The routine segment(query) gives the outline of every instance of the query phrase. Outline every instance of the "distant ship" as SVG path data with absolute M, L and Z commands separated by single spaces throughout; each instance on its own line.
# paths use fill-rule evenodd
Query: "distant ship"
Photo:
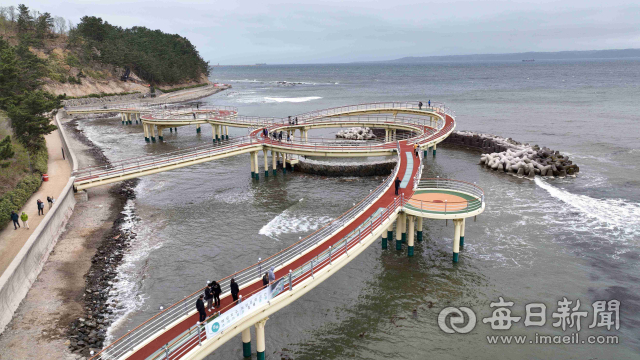
M 254 65 L 259 66 L 263 66 L 268 64 L 265 63 L 257 63 Z
M 533 62 L 536 60 L 532 59 L 523 59 L 522 62 Z

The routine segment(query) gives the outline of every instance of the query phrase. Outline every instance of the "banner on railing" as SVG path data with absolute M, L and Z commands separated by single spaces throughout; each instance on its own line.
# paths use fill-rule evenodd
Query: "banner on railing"
M 283 291 L 284 285 L 284 281 L 280 279 L 259 292 L 245 299 L 239 304 L 223 314 L 207 323 L 205 327 L 207 339 L 210 339 L 218 335 L 223 331 L 239 321 L 253 312 L 258 308 L 263 305 Z

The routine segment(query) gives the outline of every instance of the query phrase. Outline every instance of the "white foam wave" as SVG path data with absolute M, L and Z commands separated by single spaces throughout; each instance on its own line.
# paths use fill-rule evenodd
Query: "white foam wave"
M 563 189 L 559 189 L 538 177 L 535 177 L 535 183 L 554 197 L 564 202 L 588 217 L 601 223 L 606 224 L 611 228 L 623 229 L 628 233 L 633 233 L 640 232 L 640 203 L 629 202 L 622 199 L 598 199 L 583 195 L 573 194 Z
M 273 239 L 278 240 L 279 235 L 290 233 L 303 233 L 315 230 L 332 220 L 332 218 L 327 216 L 319 216 L 296 214 L 292 210 L 287 209 L 274 218 L 260 229 L 259 234 L 264 235 Z
M 141 227 L 137 226 L 139 220 L 135 215 L 135 204 L 133 200 L 128 200 L 123 209 L 124 221 L 121 226 L 122 230 L 135 233 L 137 237 L 132 242 L 128 250 L 124 253 L 123 260 L 117 270 L 116 282 L 114 282 L 108 302 L 117 305 L 112 308 L 113 312 L 113 321 L 111 325 L 107 330 L 105 343 L 110 343 L 114 338 L 114 334 L 126 321 L 129 315 L 135 312 L 145 303 L 146 297 L 140 291 L 142 283 L 144 268 L 140 269 L 139 262 L 148 258 L 151 252 L 161 247 L 163 243 L 157 242 L 155 243 L 150 240 L 158 238 L 153 236 L 150 227 Z
M 302 97 L 290 98 L 270 97 L 265 97 L 264 99 L 268 101 L 280 103 L 284 102 L 288 102 L 297 103 L 310 101 L 315 100 L 322 99 L 322 97 L 315 96 L 312 96 L 308 97 Z

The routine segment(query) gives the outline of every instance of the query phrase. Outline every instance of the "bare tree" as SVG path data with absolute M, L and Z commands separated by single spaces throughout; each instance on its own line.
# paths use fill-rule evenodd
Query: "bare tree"
M 55 16 L 54 19 L 54 28 L 56 33 L 59 34 L 66 34 L 67 27 L 65 18 L 59 16 Z
M 15 12 L 15 6 L 12 5 L 7 8 L 8 10 L 8 19 L 13 23 L 15 20 L 16 13 Z

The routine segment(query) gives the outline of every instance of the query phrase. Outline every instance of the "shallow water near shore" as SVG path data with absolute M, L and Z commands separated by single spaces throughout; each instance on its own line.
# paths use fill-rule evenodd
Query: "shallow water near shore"
M 476 221 L 467 221 L 464 251 L 457 266 L 451 264 L 453 224 L 429 220 L 424 223 L 425 241 L 417 245 L 414 258 L 406 258 L 406 251 L 381 250 L 379 242 L 311 292 L 271 317 L 266 326 L 267 359 L 333 359 L 440 358 L 485 358 L 503 356 L 518 358 L 639 358 L 640 298 L 638 294 L 640 225 L 640 147 L 637 142 L 637 101 L 640 97 L 640 60 L 606 60 L 598 61 L 559 61 L 467 63 L 441 63 L 421 65 L 328 65 L 237 67 L 214 67 L 211 80 L 231 84 L 233 88 L 200 101 L 205 104 L 238 106 L 240 114 L 283 117 L 312 110 L 365 102 L 417 100 L 443 101 L 457 113 L 457 129 L 490 133 L 566 152 L 581 168 L 578 178 L 525 180 L 479 167 L 479 152 L 440 146 L 435 159 L 429 154 L 423 176 L 474 181 L 486 191 L 487 209 Z M 380 178 L 324 178 L 294 172 L 251 181 L 248 154 L 142 178 L 126 211 L 135 211 L 137 239 L 121 268 L 119 319 L 108 332 L 114 339 L 214 279 L 220 279 L 284 248 L 350 208 L 384 180 Z M 486 335 L 569 335 L 574 332 L 553 327 L 551 315 L 564 297 L 582 302 L 581 310 L 591 311 L 593 301 L 615 299 L 620 301 L 620 330 L 588 329 L 592 318 L 584 319 L 580 335 L 620 335 L 620 345 L 499 345 L 488 345 Z M 178 134 L 165 131 L 165 143 L 145 144 L 141 126 L 121 126 L 119 119 L 87 119 L 79 125 L 112 161 L 210 143 L 210 126 L 197 135 L 194 126 L 178 128 Z M 543 327 L 525 327 L 520 320 L 508 331 L 493 330 L 481 320 L 492 315 L 490 304 L 500 297 L 514 302 L 513 315 L 524 317 L 524 305 L 543 302 L 547 307 L 547 324 Z M 478 316 L 478 326 L 469 334 L 446 334 L 437 325 L 438 312 L 446 306 L 469 306 Z M 210 359 L 242 359 L 240 337 L 218 349 Z M 246 135 L 245 129 L 230 129 L 230 136 Z

